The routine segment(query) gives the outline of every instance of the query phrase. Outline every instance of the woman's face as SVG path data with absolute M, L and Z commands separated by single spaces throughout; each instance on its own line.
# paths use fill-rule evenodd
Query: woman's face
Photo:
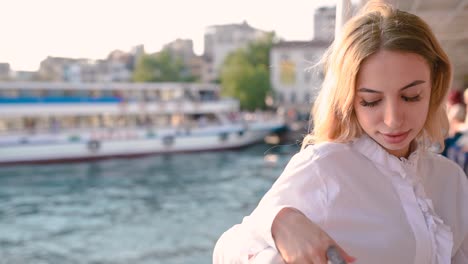
M 427 117 L 431 93 L 431 82 L 430 69 L 424 58 L 419 55 L 411 53 L 381 50 L 366 59 L 361 66 L 357 78 L 354 108 L 359 123 L 363 130 L 373 139 L 390 153 L 398 157 L 408 157 L 410 144 L 423 128 Z

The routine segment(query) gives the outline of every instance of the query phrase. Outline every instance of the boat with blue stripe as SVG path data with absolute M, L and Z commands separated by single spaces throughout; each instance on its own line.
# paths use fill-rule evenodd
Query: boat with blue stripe
M 231 98 L 223 98 L 219 96 L 220 88 L 218 84 L 180 83 L 71 83 L 39 82 L 0 82 L 0 164 L 25 163 L 63 162 L 181 152 L 191 152 L 239 148 L 262 141 L 269 134 L 283 132 L 286 128 L 284 121 L 274 113 L 245 113 L 240 111 L 238 101 Z

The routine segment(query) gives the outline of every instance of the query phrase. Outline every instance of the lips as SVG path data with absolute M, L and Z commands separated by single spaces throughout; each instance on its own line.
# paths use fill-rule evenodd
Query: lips
M 392 133 L 388 134 L 382 133 L 382 135 L 385 141 L 390 144 L 398 144 L 404 141 L 408 136 L 410 131 L 407 131 L 405 132 Z

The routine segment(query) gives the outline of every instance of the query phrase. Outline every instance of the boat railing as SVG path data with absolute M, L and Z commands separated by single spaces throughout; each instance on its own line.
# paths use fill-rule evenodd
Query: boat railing
M 200 113 L 227 112 L 240 110 L 238 101 L 230 99 L 222 99 L 217 101 L 203 102 L 205 103 L 190 101 L 150 102 L 121 102 L 109 103 L 99 102 L 63 103 L 46 104 L 34 103 L 18 103 L 4 104 L 0 103 L 0 118 L 9 118 L 13 117 L 18 118 L 26 117 L 53 116 L 70 116 L 74 115 L 78 116 L 99 114 L 104 112 L 109 114 L 116 115 L 147 114 L 151 114 Z
M 222 124 L 217 121 L 196 121 L 193 120 L 174 125 L 169 124 L 165 125 L 155 124 L 140 124 L 126 125 L 104 126 L 92 127 L 94 126 L 68 128 L 70 127 L 59 127 L 61 126 L 46 128 L 26 128 L 22 129 L 0 130 L 0 137 L 32 137 L 44 135 L 58 136 L 61 135 L 82 135 L 93 134 L 112 135 L 116 133 L 134 132 L 139 131 L 138 133 L 158 132 L 171 133 L 169 132 L 177 133 L 181 131 L 188 132 L 197 130 L 201 131 L 205 130 L 207 131 L 228 126 L 227 124 Z M 229 125 L 235 125 L 234 123 Z
M 61 96 L 57 97 L 51 96 L 46 97 L 21 97 L 7 98 L 9 97 L 1 98 L 0 96 L 0 104 L 38 104 L 61 103 L 124 103 L 158 103 L 165 102 L 169 103 L 171 102 L 192 101 L 196 102 L 197 101 L 204 102 L 217 101 L 215 100 L 186 100 L 190 98 L 179 98 L 167 100 L 156 98 L 125 98 L 109 96 L 107 97 L 79 97 Z
M 0 98 L 0 104 L 38 104 L 61 103 L 117 103 L 122 102 L 122 99 L 117 97 L 99 97 L 95 98 L 91 97 L 18 97 L 14 98 Z
M 264 111 L 257 111 L 255 112 L 246 112 L 242 114 L 244 119 L 246 123 L 253 122 L 264 122 L 277 121 L 282 122 L 284 121 L 281 115 L 278 115 L 278 114 L 274 112 Z

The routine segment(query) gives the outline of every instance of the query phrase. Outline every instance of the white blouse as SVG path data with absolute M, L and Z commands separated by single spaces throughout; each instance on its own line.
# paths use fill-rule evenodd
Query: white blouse
M 390 154 L 368 136 L 364 136 L 348 144 L 332 143 L 323 143 L 308 147 L 293 157 L 282 174 L 262 199 L 250 216 L 245 217 L 242 223 L 231 228 L 218 240 L 213 257 L 213 263 L 249 263 L 249 256 L 254 256 L 266 250 L 276 249 L 271 233 L 271 224 L 278 212 L 285 207 L 295 207 L 327 232 L 331 237 L 351 255 L 357 258 L 357 264 L 390 264 L 399 263 L 430 264 L 468 264 L 468 181 L 465 174 L 458 165 L 442 156 L 420 148 L 413 152 L 408 159 L 400 159 Z

